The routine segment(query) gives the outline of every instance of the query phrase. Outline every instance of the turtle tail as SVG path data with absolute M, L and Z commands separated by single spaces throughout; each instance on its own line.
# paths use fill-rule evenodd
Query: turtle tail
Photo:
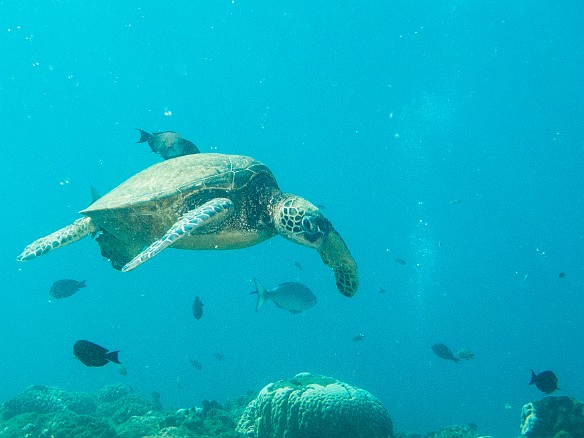
M 42 238 L 38 239 L 26 247 L 21 254 L 17 257 L 17 261 L 28 261 L 61 247 L 75 242 L 93 233 L 96 229 L 90 217 L 83 217 L 75 221 L 71 224 Z

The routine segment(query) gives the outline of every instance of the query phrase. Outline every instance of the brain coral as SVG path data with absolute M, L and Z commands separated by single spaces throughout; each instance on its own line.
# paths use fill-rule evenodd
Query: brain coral
M 237 431 L 256 438 L 393 438 L 393 425 L 388 413 L 377 398 L 366 391 L 328 377 L 306 373 L 300 373 L 290 380 L 285 380 L 270 384 L 262 389 L 255 400 L 251 401 L 246 408 L 237 425 Z

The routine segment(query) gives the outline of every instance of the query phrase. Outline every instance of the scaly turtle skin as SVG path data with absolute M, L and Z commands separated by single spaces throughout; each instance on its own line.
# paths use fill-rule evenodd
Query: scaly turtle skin
M 255 245 L 278 234 L 294 242 L 317 250 L 325 264 L 333 269 L 337 287 L 345 296 L 352 296 L 358 288 L 357 266 L 345 243 L 329 221 L 315 205 L 298 196 L 281 192 L 271 171 L 260 162 L 250 157 L 218 154 L 195 154 L 174 158 L 154 165 L 133 176 L 80 212 L 84 217 L 61 229 L 28 245 L 16 260 L 27 261 L 91 235 L 95 237 L 104 256 L 108 258 L 114 268 L 125 272 L 135 268 L 168 247 L 180 249 L 236 249 Z

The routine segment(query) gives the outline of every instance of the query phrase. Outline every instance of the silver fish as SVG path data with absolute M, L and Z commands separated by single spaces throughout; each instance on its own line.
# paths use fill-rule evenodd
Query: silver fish
M 296 282 L 286 282 L 281 284 L 270 290 L 265 289 L 256 279 L 254 279 L 256 290 L 252 294 L 257 293 L 256 313 L 260 309 L 267 300 L 271 300 L 275 303 L 277 307 L 290 311 L 292 313 L 299 313 L 316 305 L 317 301 L 316 297 L 308 287 Z

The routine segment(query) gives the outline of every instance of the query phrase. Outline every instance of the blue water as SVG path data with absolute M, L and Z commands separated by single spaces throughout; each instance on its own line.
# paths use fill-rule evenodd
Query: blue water
M 371 391 L 387 406 L 397 431 L 428 432 L 451 424 L 475 422 L 482 433 L 502 437 L 517 436 L 521 405 L 543 396 L 529 381 L 530 369 L 555 371 L 562 394 L 584 398 L 583 364 L 584 254 L 584 66 L 583 7 L 566 2 L 384 1 L 364 3 L 223 1 L 127 2 L 115 5 L 56 0 L 39 2 L 0 2 L 0 143 L 2 304 L 0 308 L 0 402 L 9 399 L 33 383 L 89 391 L 120 381 L 146 395 L 158 390 L 165 406 L 195 406 L 207 397 L 222 401 L 303 371 L 325 374 Z M 317 253 L 278 237 L 246 250 L 216 252 L 166 251 L 128 275 L 113 270 L 90 238 L 23 265 L 14 260 L 26 244 L 73 221 L 90 202 L 90 185 L 104 193 L 158 159 L 133 129 L 178 131 L 204 151 L 251 155 L 271 167 L 282 189 L 326 206 L 325 212 L 349 246 L 360 268 L 361 287 L 355 298 L 343 298 Z M 271 288 L 284 281 L 300 281 L 316 292 L 318 306 L 294 316 L 268 303 L 256 314 L 252 278 Z M 72 357 L 72 344 L 84 338 L 119 351 L 129 375 L 121 376 L 115 365 L 88 369 Z M 86 279 L 88 286 L 69 299 L 48 301 L 51 282 L 63 278 Z M 437 358 L 429 347 L 436 342 L 473 349 L 475 360 L 457 364 Z M 194 320 L 190 305 L 197 294 L 205 303 L 203 319 Z M 203 364 L 201 372 L 189 364 L 192 357 Z M 360 331 L 366 336 L 362 343 L 351 340 Z

